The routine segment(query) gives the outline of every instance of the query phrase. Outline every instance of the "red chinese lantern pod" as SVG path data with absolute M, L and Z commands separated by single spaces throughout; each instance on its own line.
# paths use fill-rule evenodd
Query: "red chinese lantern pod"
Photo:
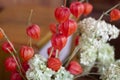
M 11 53 L 9 51 L 13 52 L 13 48 L 11 46 L 9 42 L 4 42 L 2 45 L 2 50 L 7 53 Z
M 2 32 L 0 30 L 0 38 L 1 40 L 4 36 Z
M 57 32 L 57 27 L 55 23 L 51 23 L 49 26 L 50 31 L 54 34 Z
M 22 67 L 25 72 L 28 70 L 29 66 L 27 61 L 26 61 L 22 63 Z
M 120 19 L 120 10 L 118 9 L 113 9 L 110 13 L 110 17 L 111 21 L 116 21 Z
M 80 36 L 76 36 L 75 39 L 75 45 L 76 47 L 79 43 L 79 40 Z
M 54 15 L 55 15 L 56 20 L 60 23 L 64 22 L 64 21 L 68 20 L 71 13 L 69 9 L 69 8 L 63 6 L 61 7 L 56 8 Z
M 19 73 L 17 72 L 15 72 L 11 74 L 10 79 L 11 80 L 23 80 Z
M 34 53 L 34 51 L 32 47 L 24 46 L 22 46 L 20 50 L 20 54 L 21 58 L 25 61 L 27 61 L 33 57 Z
M 40 37 L 40 27 L 38 25 L 34 24 L 31 25 L 26 29 L 27 35 L 33 39 L 38 40 Z
M 15 72 L 16 70 L 17 65 L 13 57 L 8 57 L 5 61 L 5 66 L 6 70 L 11 72 Z
M 73 2 L 72 4 L 71 2 L 70 9 L 71 13 L 76 17 L 78 18 L 79 17 L 83 14 L 84 10 L 84 5 L 80 2 Z
M 71 61 L 66 69 L 72 74 L 75 75 L 81 74 L 83 71 L 82 67 L 81 66 L 78 62 L 74 61 Z
M 53 49 L 53 51 L 51 57 L 55 58 L 54 57 L 56 56 L 57 50 L 58 49 Z M 47 53 L 48 51 L 48 55 L 50 55 L 52 48 L 53 47 L 49 47 Z M 59 51 L 58 54 L 59 56 Z
M 84 5 L 84 12 L 82 13 L 86 16 L 92 12 L 93 8 L 92 4 L 91 4 L 87 2 L 82 4 Z
M 54 48 L 59 50 L 59 51 L 66 45 L 67 39 L 63 34 L 54 34 L 52 37 L 51 41 L 52 45 Z
M 77 29 L 77 24 L 74 20 L 70 19 L 64 22 L 65 23 L 60 24 L 59 28 L 60 32 L 63 32 L 61 33 L 67 37 L 73 34 Z
M 62 64 L 62 63 L 59 58 L 49 58 L 47 62 L 47 67 L 53 70 L 53 71 L 57 71 L 61 68 Z

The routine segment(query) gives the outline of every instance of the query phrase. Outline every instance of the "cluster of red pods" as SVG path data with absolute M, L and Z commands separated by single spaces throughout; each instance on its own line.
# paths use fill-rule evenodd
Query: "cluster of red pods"
M 49 57 L 47 61 L 47 66 L 53 70 L 56 71 L 58 71 L 62 65 L 62 63 L 58 57 L 60 53 L 60 52 L 64 47 L 66 45 L 67 39 L 70 36 L 77 30 L 77 22 L 69 17 L 72 15 L 78 18 L 82 15 L 86 15 L 90 14 L 93 8 L 93 7 L 90 3 L 86 2 L 82 3 L 83 2 L 72 2 L 69 8 L 65 6 L 61 6 L 55 9 L 55 13 L 54 11 L 55 17 L 58 22 L 57 24 L 55 23 L 50 24 L 50 29 L 53 34 L 51 40 L 51 42 L 52 46 L 48 49 L 48 53 Z M 16 61 L 18 59 L 17 57 L 13 56 L 15 57 L 11 56 L 13 57 L 8 57 L 5 61 L 5 66 L 6 70 L 10 71 L 11 73 L 11 79 L 9 80 L 21 80 L 23 79 L 20 74 L 19 74 L 17 65 Z M 23 45 L 18 53 L 22 59 L 22 67 L 24 71 L 22 72 L 26 71 L 29 67 L 27 63 L 27 61 L 33 57 L 34 55 L 34 49 L 30 46 L 29 46 Z M 40 27 L 38 25 L 34 24 L 33 24 L 29 26 L 28 26 L 26 30 L 27 35 L 31 38 L 37 40 L 39 40 L 40 36 Z M 71 74 L 76 75 L 80 74 L 83 71 L 81 66 L 78 62 L 74 61 L 71 61 L 67 67 L 66 70 L 68 70 Z M 16 53 L 16 52 L 12 43 L 7 39 L 7 41 L 2 44 L 2 48 L 4 52 L 9 53 Z M 120 10 L 116 9 L 113 9 L 110 13 L 110 15 L 111 21 L 115 21 L 120 19 Z M 6 39 L 6 36 L 1 29 L 0 34 L 0 38 L 1 40 L 4 36 Z M 75 44 L 78 45 L 78 42 L 79 36 L 77 36 Z M 16 60 L 14 59 L 16 58 Z
M 56 8 L 54 13 L 55 17 L 58 22 L 57 24 L 55 23 L 50 24 L 50 26 L 49 26 L 51 31 L 53 34 L 51 40 L 51 42 L 52 46 L 48 49 L 48 53 L 49 57 L 47 64 L 48 67 L 55 71 L 58 71 L 62 65 L 62 63 L 58 57 L 60 53 L 61 50 L 65 47 L 67 40 L 68 37 L 72 35 L 72 34 L 76 32 L 77 28 L 77 21 L 76 21 L 70 17 L 71 15 L 75 17 L 75 18 L 79 18 L 82 15 L 86 16 L 86 15 L 90 14 L 93 8 L 93 7 L 90 3 L 86 2 L 83 3 L 78 1 L 74 1 L 76 2 L 72 2 L 69 8 L 65 6 L 61 6 Z M 78 62 L 76 61 L 71 61 L 67 67 L 66 66 L 66 70 L 68 70 L 71 74 L 76 75 L 82 73 L 82 68 Z M 76 40 L 77 45 L 78 44 L 78 40 Z M 53 48 L 53 52 L 52 50 Z

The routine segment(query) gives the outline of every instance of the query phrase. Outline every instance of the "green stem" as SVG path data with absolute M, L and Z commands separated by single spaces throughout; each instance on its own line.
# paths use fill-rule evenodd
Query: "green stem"
M 104 16 L 105 15 L 109 13 L 110 11 L 119 6 L 120 6 L 120 3 L 118 3 L 118 4 L 114 6 L 105 12 L 103 12 L 103 13 L 98 20 L 101 20 Z

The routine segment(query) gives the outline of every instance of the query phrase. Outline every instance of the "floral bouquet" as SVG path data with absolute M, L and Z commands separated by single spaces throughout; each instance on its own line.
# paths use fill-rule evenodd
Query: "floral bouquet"
M 48 53 L 49 57 L 47 59 L 42 56 L 39 54 L 35 53 L 34 49 L 32 47 L 31 39 L 39 40 L 40 36 L 40 27 L 36 24 L 29 24 L 29 25 L 26 30 L 27 35 L 30 37 L 29 46 L 25 45 L 21 47 L 19 52 L 15 49 L 13 45 L 6 35 L 3 29 L 1 27 L 0 30 L 0 37 L 2 40 L 3 36 L 6 40 L 7 41 L 2 44 L 2 49 L 7 53 L 11 54 L 11 57 L 8 57 L 5 61 L 5 68 L 12 73 L 11 74 L 10 80 L 74 80 L 79 77 L 89 75 L 97 75 L 101 76 L 99 78 L 103 80 L 119 80 L 120 78 L 120 60 L 115 60 L 114 55 L 114 47 L 110 45 L 107 41 L 109 41 L 118 37 L 119 33 L 119 28 L 118 30 L 115 26 L 105 22 L 104 20 L 101 20 L 105 14 L 111 15 L 110 16 L 111 21 L 116 21 L 120 19 L 120 10 L 116 8 L 120 5 L 120 3 L 116 5 L 112 8 L 102 14 L 100 18 L 97 20 L 91 17 L 86 18 L 82 20 L 78 20 L 81 15 L 87 16 L 86 15 L 90 14 L 93 8 L 92 4 L 88 3 L 90 2 L 78 1 L 72 2 L 69 8 L 67 7 L 66 6 L 66 0 L 65 0 L 64 5 L 61 6 L 55 9 L 55 17 L 58 22 L 57 24 L 55 23 L 50 25 L 50 30 L 52 33 L 51 42 L 52 46 L 48 49 Z M 64 47 L 66 45 L 67 39 L 67 38 L 73 34 L 73 32 L 77 34 L 75 42 L 75 47 L 71 55 L 63 62 L 61 62 L 59 58 L 60 52 Z M 71 59 L 76 55 L 78 56 L 79 53 L 80 58 L 79 62 Z M 91 71 L 93 67 L 96 67 L 98 70 L 95 72 L 91 72 Z M 31 12 L 30 16 L 31 18 L 32 13 L 32 9 Z M 30 23 L 30 18 L 29 20 Z

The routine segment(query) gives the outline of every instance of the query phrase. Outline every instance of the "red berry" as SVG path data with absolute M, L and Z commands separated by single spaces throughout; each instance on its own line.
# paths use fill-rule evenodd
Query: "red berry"
M 19 73 L 17 72 L 15 72 L 11 74 L 10 80 L 23 80 Z
M 9 42 L 4 42 L 2 45 L 2 50 L 7 53 L 9 53 L 9 51 L 13 52 L 13 48 L 11 46 Z
M 75 41 L 75 45 L 76 47 L 79 43 L 79 40 L 80 36 L 76 36 Z
M 24 61 L 27 61 L 33 57 L 34 53 L 34 51 L 32 47 L 24 46 L 22 46 L 20 50 L 20 55 Z
M 91 4 L 87 2 L 83 4 L 84 6 L 84 13 L 83 13 L 85 16 L 91 13 L 93 9 L 93 8 L 92 4 Z
M 52 53 L 51 57 L 55 57 L 56 55 L 57 50 L 55 48 Z M 50 55 L 52 48 L 53 47 L 49 47 L 48 50 L 48 55 Z M 58 52 L 58 54 L 59 54 L 59 53 Z
M 66 45 L 67 39 L 64 35 L 60 34 L 54 34 L 52 37 L 51 42 L 53 47 L 56 49 L 60 50 Z
M 31 25 L 26 29 L 27 35 L 33 39 L 38 40 L 40 37 L 40 27 L 38 25 L 34 24 L 32 25 Z
M 83 70 L 81 66 L 78 62 L 74 61 L 71 61 L 68 66 L 67 69 L 71 74 L 76 75 L 80 74 L 84 71 Z
M 70 9 L 71 13 L 76 17 L 78 18 L 79 17 L 83 14 L 84 10 L 84 5 L 80 2 L 73 2 L 72 4 L 71 2 Z
M 50 30 L 54 35 L 57 31 L 56 27 L 57 27 L 55 23 L 51 23 L 49 26 Z
M 16 70 L 17 65 L 13 57 L 8 57 L 5 61 L 5 66 L 6 70 L 11 72 L 15 72 Z
M 2 32 L 0 30 L 0 38 L 1 40 L 4 36 Z
M 62 33 L 64 35 L 67 37 L 74 33 L 77 29 L 77 23 L 73 20 L 70 19 L 64 22 L 65 23 L 60 24 L 59 29 Z
M 111 22 L 112 21 L 116 21 L 120 19 L 120 10 L 118 9 L 113 9 L 110 13 Z
M 58 22 L 61 23 L 69 19 L 70 13 L 70 12 L 69 8 L 65 7 L 61 6 L 63 7 L 60 7 L 56 8 L 55 12 L 55 16 Z
M 58 71 L 62 65 L 62 64 L 59 58 L 49 58 L 47 62 L 47 64 L 48 68 L 49 68 L 55 71 Z
M 27 71 L 29 67 L 28 62 L 26 62 L 26 61 L 22 63 L 22 67 L 26 73 L 26 71 Z

